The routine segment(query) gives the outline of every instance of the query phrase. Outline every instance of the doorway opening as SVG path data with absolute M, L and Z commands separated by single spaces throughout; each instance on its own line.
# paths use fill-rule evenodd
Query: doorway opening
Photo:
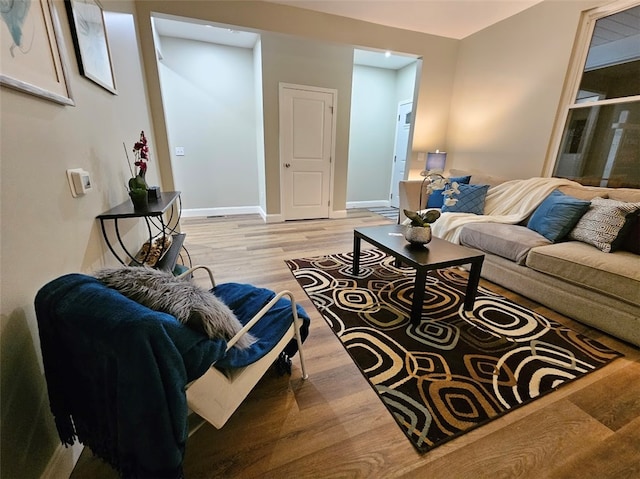
M 354 58 L 349 145 L 349 162 L 347 188 L 347 208 L 387 208 L 393 205 L 397 207 L 398 195 L 398 182 L 405 178 L 406 174 L 398 159 L 402 162 L 408 159 L 411 153 L 414 115 L 399 111 L 399 105 L 412 104 L 416 94 L 416 78 L 420 71 L 421 59 L 414 56 L 396 54 L 387 56 L 384 52 L 376 51 L 354 50 Z M 396 140 L 396 127 L 399 121 L 399 116 L 402 116 L 400 133 L 406 133 L 401 139 L 402 147 Z

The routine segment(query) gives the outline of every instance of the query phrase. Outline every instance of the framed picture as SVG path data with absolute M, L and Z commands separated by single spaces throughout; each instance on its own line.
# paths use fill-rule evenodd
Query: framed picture
M 74 105 L 69 85 L 66 67 L 66 57 L 57 14 L 51 0 L 18 0 L 10 2 L 3 1 L 0 19 L 0 85 L 14 89 L 65 105 Z
M 117 94 L 113 72 L 107 35 L 102 7 L 97 0 L 65 0 L 69 20 L 80 73 L 87 78 L 114 94 Z

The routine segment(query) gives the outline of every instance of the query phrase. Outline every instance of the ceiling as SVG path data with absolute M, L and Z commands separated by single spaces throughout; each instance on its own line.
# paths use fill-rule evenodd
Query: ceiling
M 154 28 L 159 35 L 200 41 L 243 48 L 253 48 L 260 35 L 256 33 L 217 27 L 185 19 L 179 20 L 154 17 Z M 396 54 L 385 55 L 385 52 L 364 50 L 354 50 L 354 64 L 397 70 L 417 60 L 415 56 Z
M 463 38 L 528 8 L 542 0 L 395 0 L 330 0 L 326 1 L 306 0 L 268 0 L 272 2 L 357 19 L 382 25 L 437 35 L 457 39 Z M 165 18 L 154 18 L 155 31 L 160 35 L 189 39 L 246 48 L 252 48 L 259 37 L 257 33 L 237 30 L 210 25 L 203 21 L 185 19 Z M 354 63 L 382 68 L 399 69 L 414 61 L 415 57 L 399 54 L 386 55 L 379 51 L 355 50 Z
M 382 25 L 458 39 L 464 38 L 504 19 L 514 15 L 542 1 L 541 0 L 347 0 L 262 0 L 352 18 Z

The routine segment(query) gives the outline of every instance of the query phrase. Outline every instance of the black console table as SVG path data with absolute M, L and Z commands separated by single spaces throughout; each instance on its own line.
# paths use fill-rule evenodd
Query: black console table
M 105 222 L 114 221 L 115 238 L 125 254 L 130 260 L 128 265 L 144 265 L 149 258 L 151 247 L 147 248 L 147 253 L 141 257 L 130 253 L 122 240 L 119 229 L 118 220 L 128 218 L 144 218 L 149 236 L 149 245 L 151 245 L 156 237 L 161 238 L 160 260 L 155 264 L 156 268 L 172 272 L 182 249 L 189 255 L 183 246 L 185 234 L 177 232 L 181 213 L 180 191 L 163 191 L 160 198 L 156 200 L 149 199 L 148 207 L 144 209 L 134 209 L 133 203 L 129 200 L 124 202 L 97 216 L 100 221 L 103 236 L 108 247 L 112 253 L 122 265 L 126 265 L 125 259 L 114 249 L 114 245 L 106 231 Z M 165 237 L 171 235 L 172 241 L 168 250 L 164 253 Z M 168 217 L 165 222 L 165 215 L 168 211 Z

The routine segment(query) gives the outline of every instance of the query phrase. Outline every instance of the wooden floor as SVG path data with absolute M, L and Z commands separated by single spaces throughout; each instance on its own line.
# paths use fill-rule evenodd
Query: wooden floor
M 265 225 L 258 215 L 181 220 L 193 263 L 213 266 L 218 282 L 247 282 L 276 290 L 291 289 L 313 320 L 305 350 L 310 379 L 302 381 L 296 357 L 292 376 L 279 377 L 270 370 L 221 431 L 206 423 L 189 438 L 184 465 L 186 479 L 207 478 L 405 478 L 454 479 L 503 478 L 588 478 L 601 479 L 640 478 L 640 350 L 564 317 L 533 302 L 488 282 L 482 284 L 548 317 L 599 340 L 627 356 L 555 392 L 422 455 L 417 453 L 290 273 L 283 260 L 352 250 L 354 226 L 386 224 L 391 221 L 364 210 L 350 210 L 346 219 L 299 221 Z M 85 448 L 71 478 L 112 479 L 118 476 Z

